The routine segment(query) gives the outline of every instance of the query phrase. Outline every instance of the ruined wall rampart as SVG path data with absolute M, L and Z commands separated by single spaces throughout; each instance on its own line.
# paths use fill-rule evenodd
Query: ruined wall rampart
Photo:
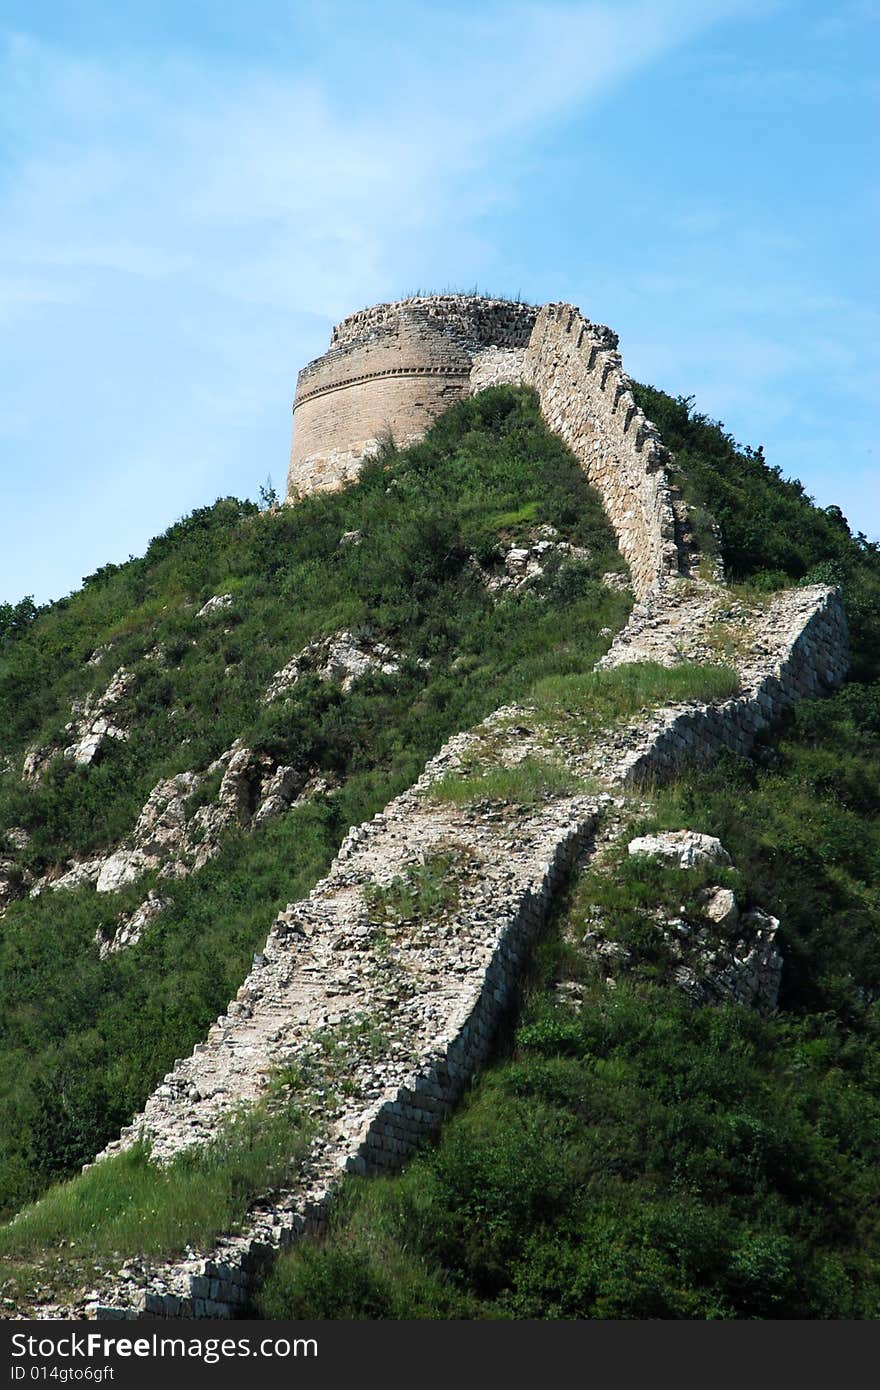
M 637 785 L 648 780 L 661 782 L 690 764 L 710 764 L 724 749 L 748 757 L 757 736 L 778 720 L 800 699 L 820 696 L 842 684 L 848 669 L 848 625 L 838 592 L 822 585 L 779 594 L 777 606 L 787 629 L 780 658 L 755 674 L 753 684 L 737 697 L 710 705 L 667 711 L 661 718 L 648 747 L 631 753 L 618 770 L 623 785 Z
M 326 879 L 281 916 L 236 999 L 190 1058 L 178 1063 L 123 1135 L 122 1147 L 144 1132 L 161 1160 L 214 1133 L 219 1118 L 258 1096 L 268 1069 L 307 1054 L 319 1029 L 370 1019 L 397 1044 L 383 1057 L 350 1055 L 346 1073 L 353 1096 L 344 1115 L 332 1110 L 302 1182 L 254 1215 L 247 1230 L 222 1242 L 208 1258 L 193 1256 L 129 1281 L 97 1311 L 99 1316 L 233 1317 L 244 1312 L 277 1254 L 305 1233 L 322 1230 L 342 1172 L 392 1172 L 438 1127 L 489 1052 L 501 1014 L 515 998 L 531 942 L 542 925 L 562 879 L 595 830 L 616 795 L 647 778 L 660 780 L 689 765 L 711 762 L 723 747 L 747 754 L 757 734 L 799 699 L 835 687 L 846 674 L 846 622 L 836 590 L 817 586 L 780 593 L 768 609 L 744 673 L 742 692 L 736 698 L 645 713 L 630 725 L 600 737 L 591 755 L 606 791 L 553 799 L 514 819 L 488 818 L 477 807 L 440 805 L 429 798 L 431 782 L 469 765 L 482 731 L 456 735 L 428 765 L 416 785 L 346 837 Z M 367 946 L 370 930 L 363 885 L 392 876 L 450 844 L 472 857 L 457 909 L 445 917 L 444 930 L 393 936 L 391 952 L 381 958 Z M 529 712 L 510 707 L 484 721 L 498 756 L 514 760 L 534 753 L 526 737 Z
M 539 311 L 521 303 L 470 296 L 436 296 L 374 306 L 347 317 L 333 331 L 330 350 L 300 371 L 294 407 L 294 429 L 288 481 L 288 502 L 316 489 L 337 488 L 356 477 L 363 462 L 389 433 L 402 445 L 419 438 L 440 412 L 457 399 L 495 385 L 525 381 L 535 387 L 548 425 L 568 443 L 601 495 L 639 597 L 680 571 L 680 558 L 672 493 L 665 469 L 670 455 L 637 405 L 617 351 L 617 336 L 609 329 L 589 322 L 570 304 L 548 304 Z
M 350 315 L 334 328 L 331 337 L 331 350 L 347 344 L 358 344 L 375 332 L 398 332 L 401 324 L 418 321 L 427 337 L 434 332 L 455 339 L 470 348 L 485 345 L 514 348 L 527 346 L 537 311 L 534 306 L 517 301 L 473 295 L 437 295 L 411 298 L 369 307 Z
M 599 493 L 617 535 L 619 546 L 630 567 L 635 591 L 638 597 L 679 570 L 672 497 L 665 469 L 670 457 L 656 430 L 636 404 L 617 349 L 618 337 L 608 328 L 590 323 L 570 304 L 548 304 L 539 313 L 525 358 L 525 379 L 536 388 L 548 426 L 569 445 Z

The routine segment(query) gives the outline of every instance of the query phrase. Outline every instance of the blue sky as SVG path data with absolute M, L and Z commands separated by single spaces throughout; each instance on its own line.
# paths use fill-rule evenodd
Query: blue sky
M 871 0 L 615 0 L 606 4 L 371 0 L 370 4 L 203 0 L 0 0 L 0 600 L 66 594 L 103 562 L 124 560 L 179 516 L 226 493 L 255 497 L 267 475 L 283 490 L 296 371 L 325 348 L 332 322 L 367 303 L 450 286 L 569 301 L 619 333 L 626 369 L 637 378 L 689 396 L 826 504 L 841 504 L 854 528 L 880 538 L 880 461 L 874 439 L 878 373 L 876 145 L 880 3 Z

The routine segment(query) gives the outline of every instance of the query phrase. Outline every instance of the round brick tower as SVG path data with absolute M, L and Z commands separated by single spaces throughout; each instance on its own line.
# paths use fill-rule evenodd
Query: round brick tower
M 314 490 L 338 488 L 356 476 L 363 461 L 390 432 L 401 446 L 421 437 L 439 413 L 457 399 L 488 383 L 519 380 L 537 309 L 522 303 L 476 296 L 450 295 L 413 298 L 365 309 L 343 320 L 333 331 L 329 351 L 300 371 L 294 403 L 294 427 L 286 498 L 291 502 Z

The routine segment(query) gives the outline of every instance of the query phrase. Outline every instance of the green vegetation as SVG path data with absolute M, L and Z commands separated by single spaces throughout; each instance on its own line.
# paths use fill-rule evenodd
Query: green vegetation
M 853 686 L 831 699 L 801 705 L 780 745 L 751 764 L 730 757 L 714 769 L 689 776 L 658 797 L 653 814 L 630 830 L 688 826 L 721 836 L 737 868 L 684 871 L 625 858 L 610 876 L 594 870 L 578 879 L 558 923 L 538 952 L 532 984 L 511 1049 L 480 1080 L 435 1149 L 426 1149 L 397 1180 L 348 1181 L 327 1243 L 307 1246 L 282 1260 L 261 1296 L 264 1317 L 875 1318 L 880 1314 L 880 871 L 880 705 L 853 697 Z M 670 963 L 654 914 L 696 916 L 698 891 L 710 881 L 734 887 L 742 906 L 759 905 L 780 916 L 785 965 L 781 1011 L 767 1020 L 742 1007 L 694 1007 L 670 984 Z M 598 911 L 631 955 L 612 992 L 579 944 Z M 559 979 L 574 980 L 581 999 L 553 987 Z
M 570 796 L 583 789 L 582 782 L 559 763 L 548 759 L 529 756 L 513 766 L 489 765 L 480 771 L 464 771 L 460 773 L 449 773 L 431 785 L 428 794 L 433 800 L 462 804 L 473 801 L 496 801 L 512 803 L 527 809 L 552 796 Z
M 649 386 L 633 386 L 638 403 L 658 426 L 664 441 L 675 453 L 678 479 L 696 511 L 697 529 L 704 547 L 711 552 L 713 542 L 707 519 L 711 515 L 720 527 L 722 555 L 727 576 L 768 592 L 794 582 L 827 582 L 841 585 L 853 636 L 853 680 L 876 679 L 880 671 L 880 546 L 857 531 L 854 535 L 838 506 L 819 508 L 813 505 L 800 482 L 783 478 L 779 469 L 767 464 L 762 450 L 738 445 L 725 428 L 694 410 L 692 398 L 672 397 Z
M 730 697 L 739 690 L 739 679 L 733 668 L 686 663 L 670 668 L 651 662 L 626 664 L 609 670 L 572 672 L 544 677 L 533 683 L 522 701 L 544 735 L 562 727 L 583 742 L 596 737 L 609 728 L 657 706 L 691 701 L 703 703 Z M 459 772 L 451 772 L 432 784 L 427 794 L 436 801 L 462 803 L 478 800 L 504 801 L 530 808 L 550 796 L 572 795 L 585 789 L 586 784 L 552 758 L 529 756 L 509 767 L 492 760 L 494 738 L 488 732 Z
M 426 1148 L 398 1179 L 346 1181 L 327 1242 L 306 1245 L 280 1262 L 261 1296 L 264 1317 L 873 1318 L 880 1316 L 880 834 L 880 557 L 877 546 L 851 534 L 836 509 L 817 510 L 802 491 L 683 402 L 640 387 L 639 399 L 677 453 L 687 488 L 719 517 L 728 573 L 760 590 L 806 579 L 840 581 L 853 633 L 853 681 L 832 698 L 799 704 L 784 729 L 746 761 L 727 755 L 712 769 L 692 772 L 656 796 L 652 812 L 630 830 L 688 827 L 720 836 L 737 868 L 686 872 L 620 857 L 611 876 L 591 870 L 574 883 L 558 920 L 538 950 L 517 1030 L 433 1148 Z M 784 969 L 779 1013 L 769 1019 L 739 1007 L 694 1007 L 675 989 L 655 914 L 696 916 L 698 891 L 710 880 L 733 887 L 742 906 L 758 905 L 780 917 Z M 597 915 L 630 956 L 611 990 L 579 943 Z
M 14 902 L 0 924 L 0 1212 L 11 1213 L 56 1180 L 75 1172 L 137 1112 L 157 1080 L 197 1042 L 237 989 L 278 908 L 303 895 L 326 869 L 348 826 L 371 816 L 415 778 L 446 737 L 523 694 L 540 675 L 586 671 L 608 643 L 599 630 L 622 625 L 629 601 L 601 585 L 602 571 L 620 564 L 610 527 L 570 453 L 543 427 L 534 397 L 526 392 L 498 388 L 452 408 L 418 446 L 399 453 L 389 446 L 352 487 L 273 513 L 228 498 L 194 513 L 153 542 L 143 558 L 99 570 L 72 596 L 35 613 L 26 603 L 0 617 L 0 790 L 0 827 L 21 826 L 31 834 L 26 850 L 0 845 L 34 875 L 112 848 L 128 834 L 156 781 L 186 769 L 203 769 L 238 737 L 284 762 L 326 775 L 339 789 L 250 834 L 230 832 L 223 854 L 193 878 L 167 884 L 173 904 L 137 946 L 100 962 L 93 936 L 142 899 L 153 878 L 113 896 L 83 889 Z M 100 762 L 86 769 L 58 756 L 38 788 L 24 786 L 19 775 L 25 748 L 56 742 L 75 701 L 104 690 L 120 665 L 135 677 L 117 715 L 130 737 L 107 747 Z M 311 676 L 300 680 L 288 699 L 264 706 L 261 698 L 273 674 L 309 642 L 343 628 L 382 639 L 404 658 L 396 675 L 369 674 L 347 692 Z M 495 600 L 470 558 L 497 567 L 502 546 L 527 537 L 534 524 L 549 524 L 593 556 L 588 567 L 563 568 L 547 585 Z M 218 592 L 232 594 L 233 605 L 200 620 L 199 607 Z M 360 531 L 361 544 L 339 546 L 346 531 Z
M 56 1296 L 94 1279 L 96 1266 L 115 1271 L 120 1258 L 134 1254 L 161 1261 L 190 1248 L 208 1251 L 218 1235 L 238 1230 L 252 1199 L 290 1181 L 307 1151 L 311 1133 L 291 1098 L 276 1096 L 270 1108 L 266 1103 L 232 1118 L 206 1147 L 184 1151 L 163 1167 L 153 1161 L 142 1143 L 96 1165 L 78 1179 L 51 1187 L 37 1205 L 22 1210 L 14 1222 L 0 1229 L 0 1255 L 4 1262 L 3 1292 L 29 1293 L 37 1283 L 50 1283 Z
M 614 991 L 588 982 L 580 1012 L 541 993 L 525 1014 L 510 1061 L 486 1074 L 435 1150 L 423 1152 L 400 1178 L 349 1182 L 327 1244 L 306 1246 L 279 1262 L 260 1299 L 266 1317 L 717 1318 L 742 1317 L 876 1317 L 880 1306 L 877 1272 L 877 1040 L 854 1054 L 832 1021 L 762 1020 L 745 1009 L 693 1009 L 671 990 L 622 984 Z
M 461 855 L 449 850 L 426 855 L 420 863 L 408 867 L 403 874 L 396 876 L 387 884 L 374 883 L 365 885 L 364 894 L 372 921 L 379 925 L 388 921 L 398 922 L 403 920 L 425 922 L 454 910 L 459 900 L 458 877 L 465 868 Z
M 690 701 L 703 703 L 732 697 L 739 690 L 739 678 L 732 668 L 686 662 L 669 668 L 653 662 L 627 664 L 608 670 L 545 676 L 535 683 L 529 693 L 528 702 L 542 721 L 563 718 L 583 736 L 597 734 L 609 726 L 623 722 L 644 711 L 663 705 Z

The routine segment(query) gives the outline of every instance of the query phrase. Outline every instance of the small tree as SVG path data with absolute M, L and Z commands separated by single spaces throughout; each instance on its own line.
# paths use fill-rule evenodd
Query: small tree
M 265 484 L 261 485 L 259 489 L 260 509 L 265 511 L 277 506 L 279 503 L 279 498 L 272 481 L 271 474 L 268 474 Z

